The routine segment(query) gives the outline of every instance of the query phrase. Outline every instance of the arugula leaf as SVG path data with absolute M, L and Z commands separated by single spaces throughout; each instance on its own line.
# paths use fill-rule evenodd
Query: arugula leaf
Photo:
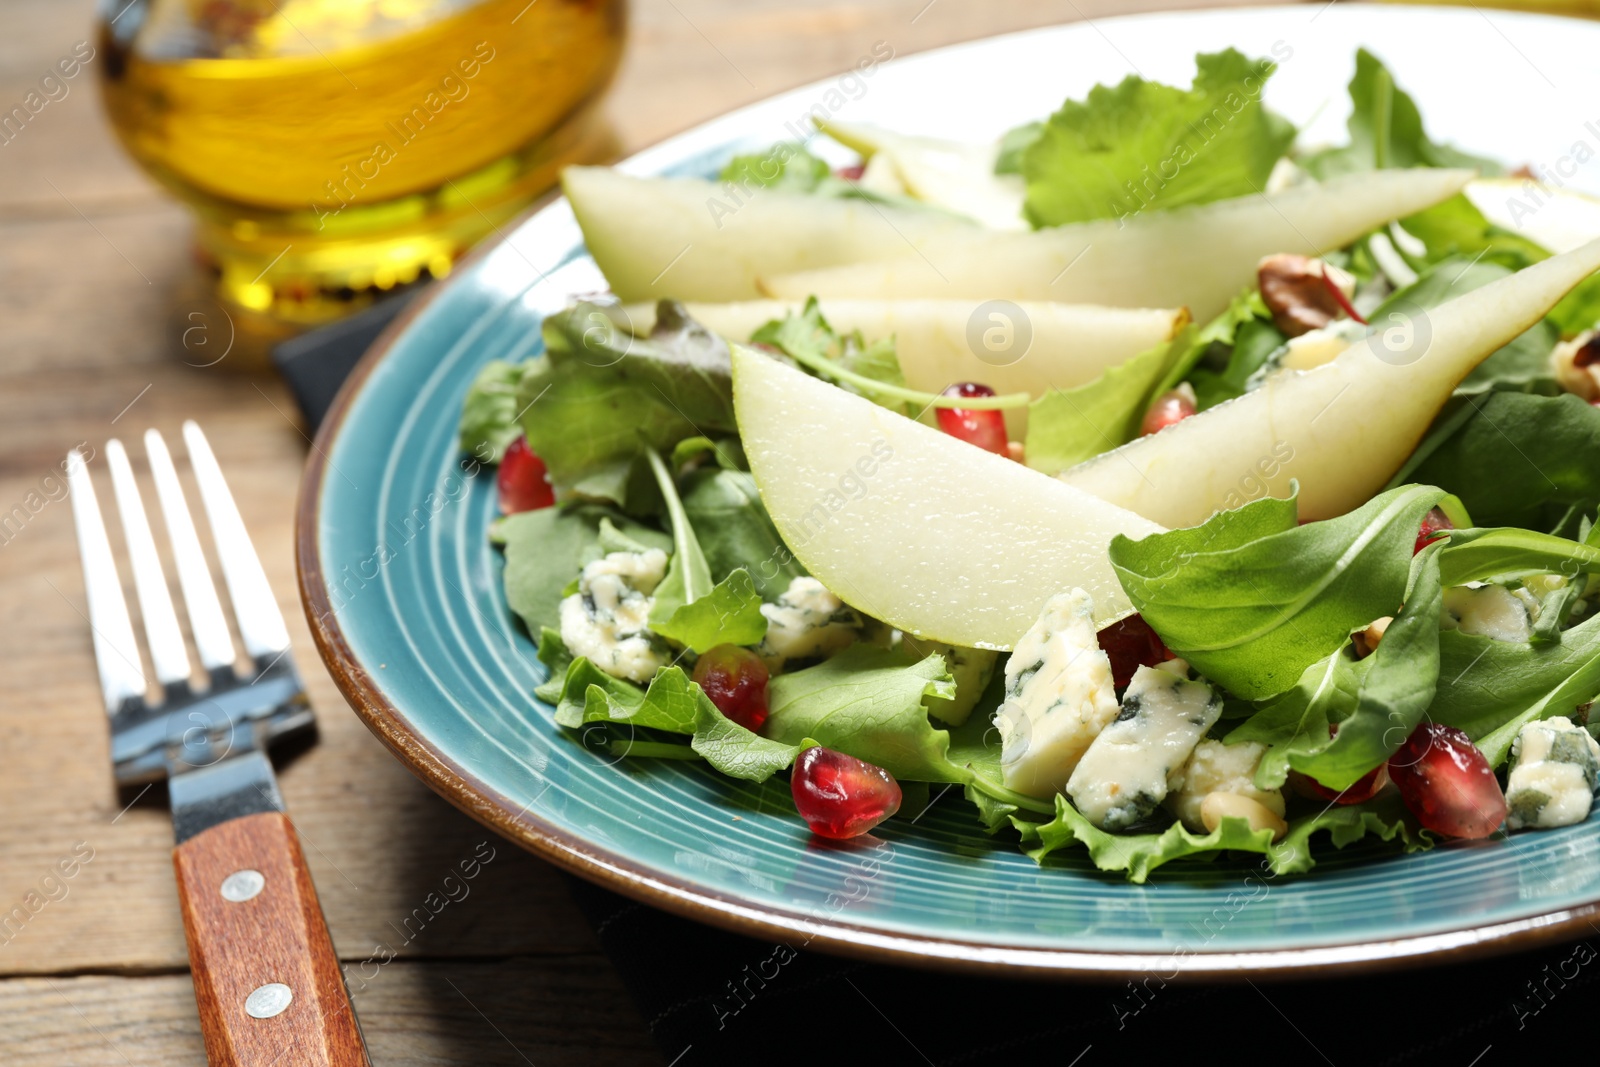
M 530 634 L 539 635 L 542 628 L 558 625 L 559 605 L 569 584 L 585 565 L 613 550 L 602 542 L 602 529 L 609 525 L 614 534 L 644 548 L 671 549 L 670 538 L 603 505 L 583 504 L 547 508 L 506 516 L 496 524 L 505 552 L 504 586 L 509 606 L 522 618 Z
M 1465 194 L 1459 194 L 1399 221 L 1400 228 L 1424 244 L 1425 254 L 1420 257 L 1405 257 L 1421 264 L 1433 263 L 1452 257 L 1497 265 L 1515 271 L 1549 256 L 1548 251 L 1519 234 L 1492 224 Z
M 1168 391 L 1189 378 L 1191 371 L 1198 365 L 1221 366 L 1228 361 L 1239 327 L 1253 320 L 1271 321 L 1271 315 L 1257 287 L 1252 285 L 1238 294 L 1221 314 L 1198 330 L 1181 333 L 1178 339 L 1186 340 L 1153 393 L 1157 395 Z
M 516 418 L 518 410 L 517 391 L 527 365 L 492 361 L 483 366 L 471 384 L 463 401 L 458 437 L 461 450 L 488 464 L 498 464 L 509 446 L 522 432 Z
M 556 488 L 625 504 L 641 444 L 668 451 L 685 438 L 708 433 L 737 433 L 732 404 L 730 358 L 725 342 L 688 317 L 680 304 L 664 300 L 658 307 L 655 327 L 648 337 L 632 337 L 602 304 L 581 303 L 544 321 L 545 355 L 529 364 L 516 394 L 529 447 L 544 461 Z
M 791 746 L 759 735 L 725 717 L 696 685 L 698 697 L 698 712 L 691 747 L 716 769 L 729 776 L 756 782 L 764 781 L 778 771 L 789 767 L 808 744 L 807 738 Z
M 1475 168 L 1486 174 L 1500 174 L 1504 169 L 1494 160 L 1473 155 L 1427 138 L 1418 109 L 1412 98 L 1398 87 L 1389 71 L 1369 50 L 1359 49 L 1356 56 L 1356 71 L 1348 87 L 1353 109 L 1347 125 L 1351 142 L 1347 146 L 1319 151 L 1302 160 L 1300 165 L 1318 179 L 1375 169 L 1420 167 Z
M 547 667 L 548 673 L 546 680 L 535 687 L 534 694 L 541 701 L 553 705 L 559 700 L 573 659 L 558 630 L 548 626 L 539 628 L 537 658 Z
M 765 344 L 777 349 L 814 373 L 820 361 L 856 375 L 900 389 L 906 389 L 906 382 L 897 357 L 893 338 L 881 338 L 869 344 L 859 331 L 841 335 L 825 320 L 816 296 L 808 298 L 801 311 L 766 323 L 751 335 L 751 344 Z M 833 378 L 823 370 L 821 375 L 848 391 L 883 404 L 885 395 L 863 388 L 846 378 Z M 910 413 L 905 401 L 884 403 L 888 408 Z
M 1395 796 L 1390 794 L 1361 805 L 1335 806 L 1291 821 L 1286 836 L 1274 845 L 1270 829 L 1251 831 L 1243 818 L 1225 818 L 1217 830 L 1205 835 L 1192 833 L 1179 822 L 1158 833 L 1110 834 L 1095 827 L 1060 796 L 1055 820 L 1043 824 L 1012 817 L 1025 843 L 1038 842 L 1025 852 L 1038 862 L 1060 848 L 1082 844 L 1099 870 L 1125 872 L 1129 881 L 1143 884 L 1154 870 L 1170 861 L 1234 850 L 1263 854 L 1265 871 L 1273 876 L 1303 872 L 1315 865 L 1308 843 L 1314 833 L 1328 832 L 1335 847 L 1342 848 L 1370 833 L 1387 842 L 1399 838 L 1408 852 L 1431 847 L 1431 837 L 1411 824 Z
M 1219 370 L 1207 365 L 1196 366 L 1188 378 L 1195 391 L 1197 410 L 1205 410 L 1225 401 L 1244 395 L 1251 387 L 1251 379 L 1267 365 L 1271 356 L 1289 340 L 1269 319 L 1251 318 L 1238 325 L 1226 363 Z
M 1439 621 L 1442 609 L 1442 590 L 1439 570 L 1440 550 L 1431 547 L 1416 557 L 1404 608 L 1396 615 L 1374 653 L 1355 665 L 1360 679 L 1353 708 L 1339 722 L 1338 735 L 1330 739 L 1326 729 L 1305 739 L 1319 744 L 1299 744 L 1288 756 L 1288 764 L 1332 790 L 1347 789 L 1396 752 L 1422 720 L 1435 695 L 1439 672 Z
M 1568 576 L 1600 572 L 1600 548 L 1558 536 L 1511 527 L 1452 530 L 1444 550 L 1442 568 L 1445 584 L 1453 586 L 1474 582 L 1505 583 L 1540 574 L 1556 573 Z
M 1556 520 L 1572 507 L 1591 515 L 1600 507 L 1600 466 L 1593 458 L 1600 455 L 1600 411 L 1574 395 L 1552 397 L 1497 392 L 1471 398 L 1454 430 L 1433 445 L 1407 477 L 1443 488 L 1459 497 L 1474 519 L 1482 524 L 1554 529 Z
M 692 471 L 684 481 L 681 504 L 702 548 L 713 578 L 721 582 L 739 568 L 745 568 L 763 600 L 774 601 L 788 588 L 791 580 L 807 573 L 783 541 L 764 506 L 752 476 L 745 471 L 725 470 Z
M 1023 213 L 1035 227 L 1043 227 L 1098 218 L 1122 217 L 1148 208 L 1162 210 L 1260 192 L 1274 166 L 1293 140 L 1294 127 L 1262 106 L 1261 91 L 1276 65 L 1230 50 L 1196 57 L 1197 75 L 1187 91 L 1129 76 L 1116 87 L 1096 86 L 1083 102 L 1066 101 L 1020 156 L 1027 191 Z
M 747 464 L 741 444 L 737 437 L 728 437 L 715 441 L 707 437 L 698 435 L 679 441 L 672 449 L 669 466 L 674 470 L 679 470 L 707 454 L 711 455 L 718 467 L 727 470 L 747 470 Z
M 769 684 L 769 717 L 762 730 L 766 737 L 794 745 L 806 737 L 886 769 L 897 778 L 922 781 L 964 783 L 972 776 L 949 759 L 950 734 L 932 727 L 922 702 L 924 695 L 954 696 L 954 681 L 937 653 L 914 663 L 898 651 L 857 644 L 815 666 L 773 678 Z
M 1053 388 L 1029 404 L 1028 428 L 1024 452 L 1028 465 L 1051 475 L 1136 438 L 1156 386 L 1180 351 L 1179 342 L 1167 342 L 1151 348 L 1121 364 L 1109 368 L 1096 379 L 1070 389 Z
M 1600 696 L 1600 618 L 1598 614 L 1562 632 L 1558 643 L 1537 646 L 1500 641 L 1451 629 L 1440 634 L 1440 678 L 1438 691 L 1427 712 L 1430 720 L 1461 729 L 1475 741 L 1493 767 L 1505 761 L 1512 741 L 1527 722 L 1559 715 L 1573 715 L 1577 707 Z
M 1331 725 L 1347 718 L 1358 704 L 1360 689 L 1370 665 L 1354 659 L 1348 647 L 1335 652 L 1307 668 L 1294 688 L 1281 695 L 1230 731 L 1224 740 L 1228 745 L 1254 741 L 1269 746 L 1260 761 L 1254 781 L 1260 789 L 1273 789 L 1284 785 L 1292 757 L 1312 756 L 1328 745 Z
M 1263 699 L 1289 690 L 1307 668 L 1343 645 L 1351 632 L 1395 611 L 1405 592 L 1420 519 L 1446 494 L 1430 486 L 1407 486 L 1382 494 L 1345 516 L 1287 529 L 1284 502 L 1267 499 L 1245 505 L 1234 518 L 1226 511 L 1193 528 L 1152 535 L 1135 542 L 1120 534 L 1110 546 L 1110 559 L 1134 607 L 1173 651 L 1210 679 L 1246 699 Z M 1260 530 L 1262 534 L 1246 541 L 1244 535 Z
M 1456 390 L 1458 395 L 1476 394 L 1489 390 L 1535 391 L 1554 392 L 1558 389 L 1550 364 L 1550 353 L 1558 339 L 1555 327 L 1545 319 L 1491 355 L 1474 369 Z M 1431 310 L 1456 297 L 1510 275 L 1514 270 L 1495 263 L 1450 257 L 1424 271 L 1415 283 L 1391 295 L 1368 317 L 1377 329 L 1383 329 L 1393 316 Z
M 722 643 L 748 645 L 758 643 L 766 631 L 767 621 L 760 611 L 761 600 L 748 571 L 740 568 L 713 586 L 710 568 L 678 493 L 674 479 L 659 455 L 651 448 L 646 455 L 666 507 L 672 530 L 673 554 L 666 575 L 656 589 L 649 619 L 650 630 L 698 653 Z

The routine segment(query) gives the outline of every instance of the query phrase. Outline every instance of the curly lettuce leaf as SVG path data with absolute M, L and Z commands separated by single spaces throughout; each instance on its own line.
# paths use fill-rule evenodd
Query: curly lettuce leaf
M 1191 88 L 1184 90 L 1131 75 L 1115 86 L 1095 86 L 1083 102 L 1067 100 L 1021 153 L 1020 164 L 1027 191 L 1023 213 L 1035 227 L 1043 227 L 1100 218 L 1120 218 L 1146 209 L 1163 210 L 1261 192 L 1273 167 L 1294 140 L 1294 126 L 1262 106 L 1261 90 L 1277 65 L 1230 50 L 1196 57 L 1197 73 Z
M 1119 535 L 1111 544 L 1110 559 L 1133 606 L 1172 649 L 1208 678 L 1241 697 L 1260 701 L 1293 688 L 1306 669 L 1342 646 L 1353 631 L 1394 612 L 1406 593 L 1416 535 L 1423 516 L 1446 495 L 1432 486 L 1407 486 L 1383 494 L 1344 516 L 1295 527 L 1293 504 L 1267 498 L 1217 515 L 1196 527 L 1148 536 L 1138 541 Z
M 1363 805 L 1337 806 L 1290 821 L 1287 835 L 1275 844 L 1270 829 L 1252 831 L 1244 818 L 1225 818 L 1215 831 L 1198 835 L 1176 822 L 1161 832 L 1137 834 L 1110 834 L 1095 827 L 1063 797 L 1058 797 L 1056 817 L 1048 823 L 1037 823 L 1018 818 L 1011 820 L 1022 835 L 1025 852 L 1038 863 L 1060 848 L 1084 846 L 1098 870 L 1124 873 L 1130 882 L 1143 884 L 1156 869 L 1175 860 L 1194 858 L 1208 859 L 1225 850 L 1262 854 L 1266 870 L 1273 875 L 1301 873 L 1314 867 L 1310 846 L 1311 836 L 1326 831 L 1335 847 L 1342 848 L 1370 833 L 1387 842 L 1399 838 L 1408 851 L 1431 848 L 1431 839 L 1409 822 L 1395 797 L 1383 797 Z

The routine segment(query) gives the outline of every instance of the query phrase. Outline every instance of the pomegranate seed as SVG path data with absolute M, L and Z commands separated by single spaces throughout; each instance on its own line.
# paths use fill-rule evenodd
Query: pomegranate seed
M 1414 555 L 1455 527 L 1451 521 L 1440 508 L 1435 507 L 1426 514 L 1421 524 L 1414 548 Z
M 1504 821 L 1507 810 L 1504 795 L 1483 754 L 1460 729 L 1429 722 L 1418 726 L 1388 763 L 1389 775 L 1399 789 L 1403 802 L 1424 828 L 1452 837 L 1474 839 L 1490 836 Z
M 1141 425 L 1141 436 L 1154 434 L 1197 413 L 1197 403 L 1192 388 L 1184 385 L 1163 394 L 1155 400 L 1147 411 Z
M 767 696 L 769 673 L 763 661 L 750 650 L 730 644 L 721 644 L 710 649 L 700 656 L 694 667 L 692 678 L 704 691 L 713 704 L 730 720 L 752 731 L 759 731 L 769 715 Z
M 1137 613 L 1112 624 L 1099 632 L 1098 643 L 1110 660 L 1115 688 L 1122 689 L 1129 684 L 1133 675 L 1140 666 L 1155 666 L 1173 657 L 1161 639 Z
M 1389 781 L 1386 765 L 1381 764 L 1343 791 L 1332 790 L 1309 776 L 1294 772 L 1290 774 L 1298 779 L 1297 785 L 1315 797 L 1341 805 L 1349 805 L 1365 802 L 1377 794 Z
M 508 448 L 501 462 L 497 477 L 497 484 L 501 511 L 507 515 L 553 506 L 555 502 L 553 490 L 548 480 L 544 462 L 530 450 L 524 437 L 519 437 Z
M 865 168 L 865 163 L 859 163 L 854 165 L 836 168 L 834 172 L 836 177 L 849 181 L 857 181 L 863 176 Z
M 791 787 L 797 810 L 817 835 L 833 839 L 848 839 L 867 833 L 898 810 L 902 799 L 901 790 L 893 776 L 880 767 L 824 747 L 813 746 L 799 755 L 792 772 Z
M 936 409 L 938 425 L 944 432 L 976 446 L 1000 455 L 1010 455 L 1003 414 L 1000 410 L 976 410 L 940 407 Z M 949 386 L 942 395 L 948 397 L 991 397 L 996 395 L 993 389 L 981 384 L 967 382 Z

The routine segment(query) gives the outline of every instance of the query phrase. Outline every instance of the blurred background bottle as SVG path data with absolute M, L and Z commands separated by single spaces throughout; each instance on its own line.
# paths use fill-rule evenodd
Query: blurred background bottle
M 472 244 L 500 228 L 552 185 L 561 165 L 607 156 L 614 146 L 598 112 L 598 99 L 618 64 L 625 31 L 625 0 L 105 0 L 101 9 L 102 89 L 112 125 L 133 158 L 195 210 L 199 298 L 214 300 L 233 322 L 232 366 L 262 365 L 272 344 L 365 307 L 399 287 L 445 275 Z

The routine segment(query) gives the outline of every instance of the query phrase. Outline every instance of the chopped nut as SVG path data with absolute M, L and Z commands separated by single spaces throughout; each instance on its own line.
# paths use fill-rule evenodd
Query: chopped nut
M 1330 290 L 1323 274 L 1348 298 L 1355 290 L 1355 280 L 1353 276 L 1318 259 L 1297 254 L 1282 253 L 1265 257 L 1258 266 L 1258 283 L 1263 300 L 1272 314 L 1275 325 L 1290 338 L 1327 326 L 1343 314 L 1341 303 Z
M 1562 388 L 1592 403 L 1600 399 L 1600 335 L 1591 329 L 1555 346 L 1551 357 L 1555 375 Z
M 1025 461 L 1024 442 L 1014 441 L 1007 441 L 1007 454 L 1009 458 L 1017 462 L 1021 463 Z
M 1201 819 L 1208 832 L 1214 832 L 1225 817 L 1245 818 L 1251 830 L 1272 829 L 1274 841 L 1281 839 L 1287 832 L 1287 825 L 1284 819 L 1262 804 L 1248 797 L 1233 793 L 1213 792 L 1205 797 L 1201 805 Z
M 1389 625 L 1394 621 L 1392 617 L 1383 617 L 1374 621 L 1367 627 L 1354 635 L 1353 639 L 1358 659 L 1371 654 L 1378 646 Z

